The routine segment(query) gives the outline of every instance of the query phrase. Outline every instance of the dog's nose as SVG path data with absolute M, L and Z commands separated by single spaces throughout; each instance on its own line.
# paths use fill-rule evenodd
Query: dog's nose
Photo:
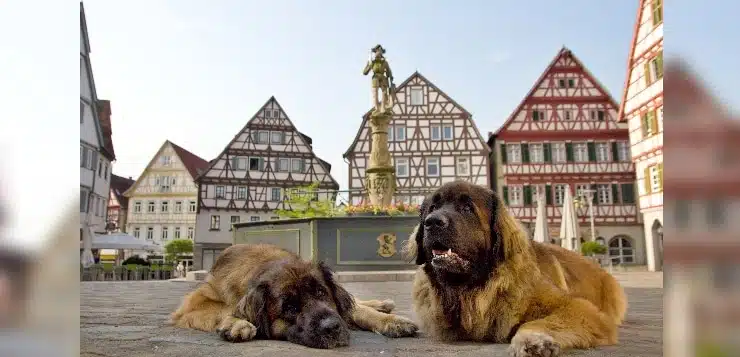
M 334 317 L 327 317 L 320 321 L 319 327 L 322 333 L 333 333 L 340 329 L 340 322 L 338 318 Z
M 443 215 L 437 212 L 433 212 L 425 218 L 424 223 L 425 227 L 430 228 L 445 228 L 448 224 L 448 219 Z

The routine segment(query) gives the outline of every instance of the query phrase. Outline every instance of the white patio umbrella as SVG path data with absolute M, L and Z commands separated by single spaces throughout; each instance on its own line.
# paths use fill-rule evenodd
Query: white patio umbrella
M 94 233 L 91 226 L 85 223 L 85 227 L 83 231 L 83 239 L 80 243 L 81 247 L 83 250 L 81 257 L 81 263 L 83 267 L 87 268 L 95 264 L 95 262 L 92 251 L 92 242 L 94 235 Z
M 566 249 L 572 250 L 577 252 L 580 251 L 580 244 L 578 228 L 578 220 L 573 199 L 571 192 L 570 186 L 567 186 L 565 192 L 564 200 L 561 213 L 561 227 L 560 234 L 561 246 Z
M 92 240 L 91 249 L 115 249 L 120 250 L 124 249 L 139 250 L 162 250 L 161 246 L 155 243 L 145 241 L 125 233 L 115 233 L 111 234 L 95 235 Z
M 547 223 L 546 201 L 544 192 L 541 187 L 538 187 L 536 199 L 537 199 L 537 212 L 534 231 L 533 240 L 538 242 L 545 243 L 550 243 L 549 231 Z

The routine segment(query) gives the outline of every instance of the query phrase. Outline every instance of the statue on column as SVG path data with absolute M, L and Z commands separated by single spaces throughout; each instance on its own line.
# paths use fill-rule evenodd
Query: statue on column
M 363 75 L 367 75 L 372 69 L 372 92 L 374 104 L 374 111 L 377 113 L 390 113 L 392 108 L 393 100 L 391 99 L 395 93 L 395 86 L 391 69 L 384 56 L 385 49 L 379 44 L 371 50 L 370 58 L 363 71 Z M 378 92 L 380 90 L 380 96 Z

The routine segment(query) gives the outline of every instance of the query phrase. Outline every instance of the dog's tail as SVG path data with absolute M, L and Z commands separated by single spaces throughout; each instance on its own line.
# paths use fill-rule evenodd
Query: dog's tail
M 615 278 L 610 274 L 605 272 L 602 276 L 601 281 L 601 310 L 613 319 L 617 325 L 621 325 L 624 320 L 627 308 L 627 298 L 623 288 Z

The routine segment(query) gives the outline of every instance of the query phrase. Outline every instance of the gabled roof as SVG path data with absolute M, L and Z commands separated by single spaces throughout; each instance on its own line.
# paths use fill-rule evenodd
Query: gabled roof
M 618 104 L 606 88 L 588 69 L 575 55 L 571 50 L 564 46 L 563 46 L 539 77 L 534 83 L 531 89 L 518 105 L 512 112 L 505 122 L 492 135 L 500 135 L 516 117 L 517 113 L 522 109 L 528 99 L 533 96 L 539 86 L 555 66 L 560 58 L 569 57 L 583 70 L 587 78 L 599 89 L 603 92 L 614 107 L 617 108 Z
M 303 133 L 299 131 L 295 125 L 280 104 L 273 95 L 263 104 L 232 139 L 214 159 L 209 161 L 207 167 L 200 171 L 198 175 L 194 178 L 196 182 L 200 182 L 207 172 L 211 170 L 218 161 L 234 143 L 242 132 L 246 130 L 252 122 L 256 120 L 259 113 L 265 109 L 271 102 L 278 107 L 280 111 L 286 115 L 287 120 L 290 124 L 295 132 L 305 140 L 309 150 L 317 160 L 320 166 L 322 167 L 333 184 L 338 188 L 339 184 L 330 173 L 330 166 L 326 167 L 326 161 L 322 160 L 314 153 L 312 145 L 312 139 Z
M 622 99 L 618 110 L 617 121 L 624 121 L 623 117 L 625 104 L 627 98 L 632 70 L 634 60 L 633 57 L 634 52 L 637 42 L 643 11 L 645 0 L 639 0 L 638 8 L 636 18 L 635 24 L 633 30 L 633 36 L 631 41 L 630 48 L 628 55 L 627 66 L 627 72 L 624 86 L 623 91 Z
M 93 74 L 91 61 L 89 55 L 91 51 L 85 13 L 83 3 L 80 1 L 80 22 L 84 40 L 86 52 L 86 65 L 88 73 L 89 84 L 91 92 L 91 104 L 93 113 L 98 113 L 97 93 Z M 97 137 L 101 148 L 104 148 L 104 144 L 105 142 L 99 120 L 93 120 Z M 100 150 L 104 152 L 106 150 Z
M 412 75 L 407 78 L 404 82 L 396 86 L 396 90 L 393 94 L 394 96 L 409 84 L 413 79 L 417 78 L 426 83 L 426 85 L 438 92 L 440 96 L 447 100 L 455 106 L 461 109 L 464 114 L 468 119 L 472 119 L 472 114 L 449 96 L 419 72 L 415 71 Z M 362 117 L 363 119 L 361 124 L 352 143 L 349 147 L 343 154 L 343 158 L 347 158 L 354 149 L 360 138 L 362 131 L 368 120 L 373 109 L 371 107 Z M 482 141 L 482 137 L 476 125 L 472 125 L 475 129 Z
M 122 177 L 111 173 L 110 190 L 115 196 L 119 203 L 121 207 L 126 208 L 128 207 L 128 197 L 124 196 L 124 194 L 136 181 L 130 178 Z
M 198 156 L 168 140 L 166 140 L 160 147 L 145 168 L 144 173 L 148 170 L 159 156 L 164 148 L 168 145 L 170 145 L 178 156 L 183 165 L 194 180 L 199 170 L 201 170 L 208 165 L 208 162 Z M 129 197 L 132 192 L 139 184 L 142 178 L 147 175 L 142 174 L 137 179 L 123 194 Z
M 104 141 L 101 146 L 102 150 L 101 151 L 109 160 L 114 161 L 115 159 L 115 155 L 112 138 L 111 107 L 110 100 L 97 100 L 98 120 L 99 118 Z

